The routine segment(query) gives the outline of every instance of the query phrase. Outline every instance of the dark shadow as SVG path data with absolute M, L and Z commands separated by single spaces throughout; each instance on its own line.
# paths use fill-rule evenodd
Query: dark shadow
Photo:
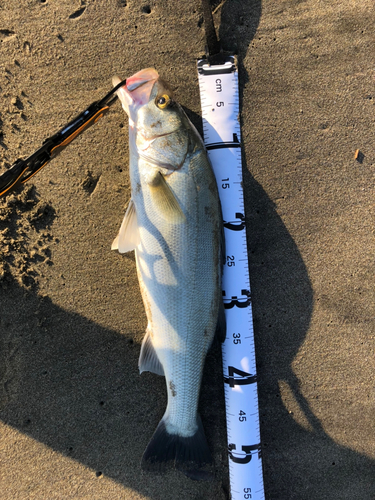
M 138 364 L 140 346 L 131 340 L 132 333 L 121 335 L 117 332 L 106 329 L 79 315 L 64 310 L 52 303 L 50 299 L 27 290 L 8 280 L 0 289 L 1 314 L 0 323 L 0 419 L 6 424 L 61 453 L 93 469 L 93 477 L 104 475 L 153 499 L 166 498 L 174 499 L 179 491 L 193 494 L 204 493 L 204 498 L 217 498 L 221 487 L 221 477 L 226 474 L 221 461 L 221 451 L 226 449 L 222 384 L 217 384 L 221 373 L 219 345 L 215 345 L 209 354 L 204 376 L 202 415 L 207 435 L 218 469 L 218 479 L 214 484 L 193 482 L 177 471 L 172 471 L 163 476 L 143 473 L 140 468 L 140 459 L 166 406 L 165 379 L 149 373 L 139 375 Z M 165 481 L 173 486 L 170 496 L 165 496 Z
M 244 173 L 245 198 L 248 227 L 248 240 L 258 375 L 258 385 L 265 489 L 267 500 L 309 500 L 355 498 L 370 500 L 374 498 L 373 474 L 375 462 L 363 455 L 337 444 L 327 435 L 300 391 L 299 382 L 292 369 L 292 363 L 306 335 L 309 326 L 313 304 L 313 292 L 306 268 L 297 247 L 276 211 L 274 205 L 262 188 L 245 168 Z M 288 385 L 313 432 L 307 431 L 296 423 L 281 401 L 279 386 L 280 381 Z
M 216 382 L 222 378 L 218 345 L 208 354 L 202 388 L 202 417 L 217 469 L 217 481 L 213 484 L 194 483 L 178 473 L 170 473 L 166 476 L 147 475 L 140 472 L 139 461 L 150 437 L 165 408 L 165 384 L 163 378 L 148 374 L 139 375 L 137 366 L 140 346 L 130 341 L 131 333 L 124 335 L 104 328 L 78 315 L 64 310 L 34 292 L 27 291 L 13 282 L 0 290 L 1 397 L 2 407 L 0 417 L 2 421 L 59 452 L 91 468 L 98 477 L 103 474 L 153 499 L 166 498 L 174 499 L 180 488 L 197 488 L 205 498 L 217 498 L 226 469 L 225 460 L 226 450 L 222 385 Z M 294 384 L 289 357 L 298 348 L 303 324 L 298 322 L 291 329 L 289 321 L 296 321 L 294 306 L 305 307 L 305 303 L 283 293 L 279 286 L 275 286 L 272 269 L 266 270 L 267 264 L 256 263 L 255 250 L 253 256 L 252 275 L 259 375 L 260 404 L 267 499 L 295 499 L 346 498 L 341 494 L 345 489 L 356 492 L 356 484 L 372 486 L 374 461 L 337 445 L 321 431 L 311 433 L 304 430 L 290 417 L 278 397 L 278 380 L 282 378 Z M 260 210 L 259 222 L 253 225 L 257 234 L 269 240 L 271 233 L 284 240 L 284 256 L 279 263 L 279 275 L 297 267 L 286 285 L 295 286 L 308 285 L 295 245 L 276 216 L 269 213 L 267 230 L 262 227 L 262 215 L 267 206 L 267 200 L 259 187 L 253 186 L 252 193 Z M 275 301 L 286 310 L 285 320 L 278 320 L 274 309 Z M 165 481 L 175 487 L 170 496 L 165 496 Z M 369 488 L 368 496 L 361 494 L 361 500 L 373 499 Z M 303 454 L 296 453 L 296 444 L 304 450 Z M 18 318 L 14 322 L 15 304 Z
M 326 433 L 301 392 L 298 379 L 292 369 L 292 363 L 304 340 L 309 326 L 313 307 L 313 292 L 305 264 L 297 247 L 278 214 L 272 201 L 248 170 L 246 156 L 243 149 L 243 175 L 248 246 L 258 373 L 258 383 L 265 490 L 267 500 L 308 500 L 358 498 L 369 500 L 375 498 L 375 489 L 373 485 L 374 461 L 356 452 L 335 443 Z M 223 4 L 219 34 L 223 50 L 237 53 L 239 61 L 240 110 L 247 106 L 243 101 L 243 90 L 249 78 L 245 68 L 241 63 L 247 54 L 258 26 L 261 13 L 261 1 L 228 0 Z M 307 431 L 297 424 L 281 401 L 279 386 L 280 381 L 288 386 L 313 432 Z
M 261 0 L 250 0 L 246 1 L 236 0 L 227 0 L 222 6 L 220 27 L 219 32 L 219 37 L 222 49 L 226 52 L 235 53 L 238 57 L 239 62 L 240 100 L 241 109 L 243 105 L 243 91 L 248 81 L 248 75 L 244 67 L 241 62 L 245 57 L 257 30 L 261 16 L 262 8 Z
M 176 471 L 163 476 L 143 474 L 139 465 L 142 454 L 165 409 L 166 399 L 164 378 L 147 373 L 139 377 L 138 368 L 139 345 L 132 342 L 132 331 L 123 335 L 103 327 L 77 314 L 64 310 L 38 294 L 36 288 L 25 288 L 10 276 L 0 288 L 0 419 L 5 423 L 62 454 L 91 468 L 98 477 L 102 474 L 154 500 L 184 498 L 215 499 L 228 490 L 224 403 L 219 347 L 216 343 L 208 355 L 202 383 L 201 408 L 202 419 L 217 468 L 217 479 L 213 484 L 194 483 Z M 244 183 L 259 385 L 259 396 L 266 496 L 267 500 L 373 499 L 374 460 L 337 444 L 326 434 L 301 393 L 298 380 L 290 366 L 306 335 L 312 313 L 313 293 L 305 265 L 296 245 L 265 192 L 248 171 L 244 157 Z M 261 1 L 227 0 L 222 7 L 220 37 L 225 50 L 237 50 L 240 60 L 244 57 L 258 25 L 261 12 Z M 280 379 L 288 384 L 314 431 L 309 432 L 297 424 L 281 402 L 279 384 Z M 248 76 L 240 63 L 241 93 Z

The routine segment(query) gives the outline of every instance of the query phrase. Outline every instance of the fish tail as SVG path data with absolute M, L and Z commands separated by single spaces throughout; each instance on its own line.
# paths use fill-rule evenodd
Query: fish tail
M 210 465 L 212 465 L 212 459 L 201 420 L 198 414 L 197 423 L 198 427 L 196 433 L 189 437 L 184 437 L 177 434 L 170 434 L 167 430 L 166 424 L 167 418 L 164 416 L 155 431 L 143 455 L 141 464 L 143 469 L 147 471 L 158 472 L 163 472 L 169 467 L 176 468 L 192 479 L 197 480 L 213 480 L 213 474 L 210 469 Z

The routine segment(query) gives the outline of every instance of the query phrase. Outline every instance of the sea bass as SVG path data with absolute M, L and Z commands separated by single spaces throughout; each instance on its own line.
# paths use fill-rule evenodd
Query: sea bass
M 168 463 L 196 479 L 202 478 L 201 468 L 212 461 L 202 424 L 197 411 L 204 362 L 216 330 L 221 341 L 225 335 L 225 318 L 222 300 L 221 281 L 223 250 L 223 234 L 220 202 L 215 178 L 200 136 L 155 69 L 145 69 L 128 78 L 125 85 L 116 92 L 129 119 L 129 132 L 131 199 L 118 235 L 111 246 L 121 253 L 135 250 L 137 273 L 148 322 L 146 333 L 141 348 L 139 363 L 140 372 L 148 371 L 165 376 L 168 399 L 166 411 L 143 455 L 142 467 L 147 470 L 162 470 Z M 112 83 L 117 84 L 121 81 L 115 76 Z

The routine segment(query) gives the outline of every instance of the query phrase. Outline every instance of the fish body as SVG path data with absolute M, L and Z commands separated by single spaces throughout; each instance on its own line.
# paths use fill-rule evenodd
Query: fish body
M 142 344 L 139 362 L 140 372 L 149 371 L 165 376 L 168 399 L 167 408 L 143 456 L 142 465 L 146 470 L 161 470 L 168 462 L 194 478 L 199 478 L 199 469 L 212 460 L 197 409 L 204 362 L 219 322 L 218 332 L 225 336 L 225 324 L 221 288 L 222 252 L 222 224 L 220 202 L 215 178 L 201 139 L 180 106 L 174 101 L 170 91 L 154 69 L 145 69 L 127 80 L 126 86 L 119 88 L 118 95 L 129 118 L 131 200 L 118 235 L 111 247 L 122 252 L 135 250 L 137 273 L 148 322 L 146 334 Z

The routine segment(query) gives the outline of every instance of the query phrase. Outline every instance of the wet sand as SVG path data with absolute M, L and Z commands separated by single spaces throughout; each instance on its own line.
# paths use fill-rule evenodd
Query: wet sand
M 375 499 L 374 352 L 374 135 L 375 69 L 373 55 L 375 24 L 372 0 L 228 1 L 215 4 L 215 23 L 225 49 L 238 52 L 240 63 L 240 87 L 244 164 L 244 185 L 258 374 L 265 489 L 267 500 L 371 500 Z M 137 364 L 146 321 L 138 286 L 133 253 L 125 256 L 109 251 L 129 199 L 127 119 L 117 103 L 106 117 L 80 137 L 30 181 L 24 188 L 0 202 L 0 498 L 6 500 L 53 499 L 194 499 L 227 499 L 229 488 L 224 406 L 219 345 L 208 353 L 199 408 L 215 462 L 215 482 L 195 482 L 174 471 L 161 476 L 141 472 L 140 458 L 166 406 L 164 379 L 148 373 L 139 375 Z M 114 73 L 123 78 L 152 65 L 170 82 L 177 98 L 199 129 L 200 102 L 195 64 L 205 45 L 199 2 L 99 0 L 73 1 L 5 0 L 0 7 L 0 172 L 38 148 L 44 139 L 109 91 Z M 358 148 L 363 156 L 353 158 Z

